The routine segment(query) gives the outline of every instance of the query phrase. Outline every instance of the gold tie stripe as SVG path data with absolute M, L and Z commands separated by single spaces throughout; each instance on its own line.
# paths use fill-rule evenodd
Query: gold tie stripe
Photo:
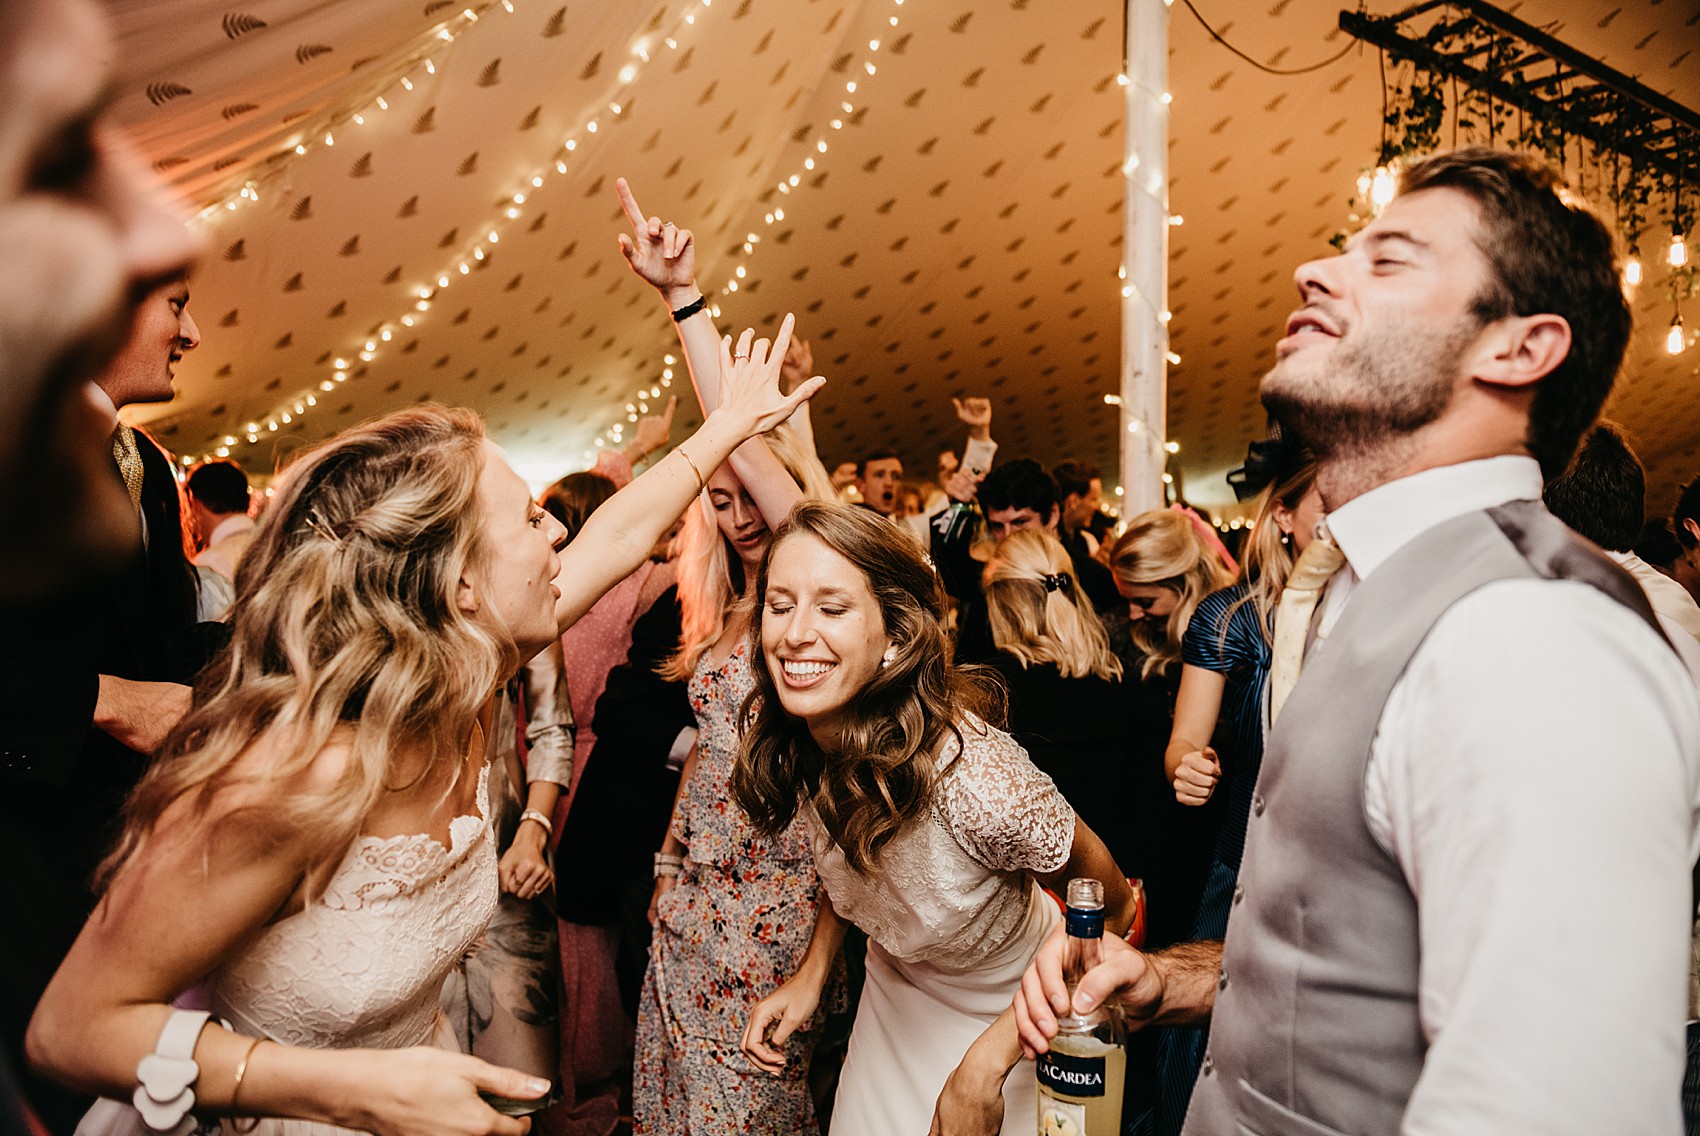
M 143 464 L 133 429 L 127 425 L 120 424 L 114 436 L 113 453 L 133 505 L 139 516 L 141 512 L 143 473 Z
M 1270 723 L 1274 723 L 1297 681 L 1302 665 L 1310 622 L 1323 589 L 1345 561 L 1344 553 L 1325 530 L 1320 532 L 1310 542 L 1295 565 L 1278 604 L 1275 625 L 1270 694 Z

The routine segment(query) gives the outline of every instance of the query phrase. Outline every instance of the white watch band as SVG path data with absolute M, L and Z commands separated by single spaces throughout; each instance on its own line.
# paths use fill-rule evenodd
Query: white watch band
M 193 1087 L 200 1071 L 193 1055 L 198 1039 L 211 1015 L 204 1010 L 174 1010 L 160 1034 L 154 1053 L 142 1059 L 137 1068 L 138 1085 L 131 1099 L 147 1128 L 155 1132 L 183 1136 L 195 1128 L 197 1122 L 190 1114 L 196 1099 Z

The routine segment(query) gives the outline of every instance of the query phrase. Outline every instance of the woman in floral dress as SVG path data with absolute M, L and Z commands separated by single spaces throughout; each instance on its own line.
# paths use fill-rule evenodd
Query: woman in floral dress
M 809 842 L 799 824 L 770 837 L 759 836 L 727 795 L 743 707 L 751 691 L 748 590 L 768 543 L 770 531 L 803 496 L 828 493 L 830 481 L 809 447 L 784 426 L 753 445 L 710 478 L 681 535 L 678 579 L 684 627 L 679 651 L 668 666 L 669 677 L 686 678 L 700 733 L 684 768 L 670 830 L 656 859 L 656 890 L 650 913 L 655 932 L 638 1015 L 633 1100 L 635 1132 L 656 1134 L 755 1133 L 794 1136 L 818 1131 L 808 1084 L 809 1057 L 821 1025 L 818 1020 L 793 1039 L 787 1075 L 772 1078 L 751 1067 L 738 1048 L 749 1010 L 795 970 L 806 950 L 816 917 L 818 883 Z M 713 373 L 684 325 L 688 358 L 706 411 L 714 406 Z M 738 351 L 779 369 L 790 333 L 788 320 L 768 357 L 768 343 L 740 340 Z

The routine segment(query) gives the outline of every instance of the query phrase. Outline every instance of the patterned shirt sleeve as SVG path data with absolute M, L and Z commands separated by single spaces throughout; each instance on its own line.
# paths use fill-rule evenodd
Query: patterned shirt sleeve
M 1072 850 L 1076 813 L 1048 776 L 1033 765 L 1025 750 L 1004 731 L 973 721 L 962 725 L 964 751 L 946 770 L 940 782 L 938 810 L 947 830 L 973 860 L 995 871 L 1055 872 L 1067 863 Z

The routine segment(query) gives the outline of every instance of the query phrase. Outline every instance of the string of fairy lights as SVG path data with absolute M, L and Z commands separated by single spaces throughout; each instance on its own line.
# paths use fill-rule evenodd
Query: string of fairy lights
M 688 0 L 668 33 L 640 35 L 630 47 L 631 58 L 617 71 L 615 88 L 582 112 L 575 127 L 563 134 L 547 156 L 505 196 L 495 216 L 473 229 L 476 234 L 432 276 L 412 288 L 408 307 L 377 327 L 358 347 L 334 353 L 331 367 L 319 380 L 224 435 L 202 455 L 182 454 L 179 460 L 186 465 L 229 456 L 245 442 L 252 446 L 312 413 L 325 396 L 347 381 L 358 364 L 372 364 L 403 329 L 412 328 L 425 319 L 440 296 L 487 258 L 508 227 L 523 216 L 526 202 L 554 176 L 567 174 L 573 155 L 631 102 L 631 91 L 650 62 L 680 48 L 685 29 L 697 26 L 699 13 L 712 8 L 713 0 Z M 433 30 L 434 49 L 414 57 L 390 84 L 353 110 L 345 109 L 293 144 L 293 162 L 320 148 L 334 146 L 337 131 L 361 127 L 398 104 L 418 88 L 417 74 L 436 75 L 439 57 L 485 13 L 498 5 L 510 16 L 516 12 L 514 0 L 499 0 L 476 8 L 468 7 Z M 207 226 L 247 205 L 259 204 L 261 183 L 251 179 L 225 198 L 201 210 L 198 221 Z M 672 381 L 673 356 L 668 356 L 661 381 L 640 394 L 643 407 Z M 638 400 L 632 401 L 630 420 L 637 421 Z M 280 176 L 282 167 L 267 176 Z

